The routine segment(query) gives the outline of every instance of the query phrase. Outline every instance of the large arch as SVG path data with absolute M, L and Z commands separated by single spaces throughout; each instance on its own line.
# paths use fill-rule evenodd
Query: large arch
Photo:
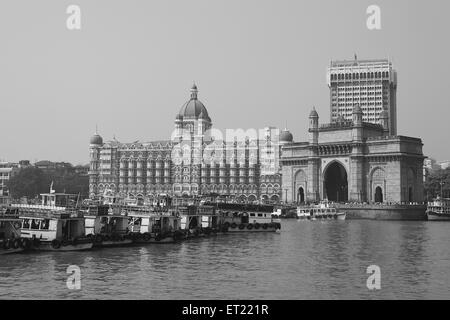
M 323 183 L 324 189 L 324 194 L 329 201 L 338 202 L 344 202 L 348 201 L 348 177 L 347 172 L 345 168 L 341 163 L 337 161 L 332 161 L 326 168 L 324 172 L 324 179 Z

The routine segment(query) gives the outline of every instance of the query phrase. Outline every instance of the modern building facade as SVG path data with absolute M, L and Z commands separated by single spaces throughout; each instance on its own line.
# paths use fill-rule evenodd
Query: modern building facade
M 9 196 L 8 182 L 11 178 L 19 169 L 19 164 L 15 163 L 7 162 L 0 162 L 0 196 Z
M 327 199 L 336 202 L 375 202 L 379 203 L 386 202 L 396 203 L 407 202 L 423 202 L 423 162 L 422 143 L 420 139 L 389 134 L 390 123 L 387 111 L 382 111 L 380 115 L 381 125 L 363 121 L 363 111 L 357 104 L 353 107 L 351 120 L 337 120 L 327 124 L 319 125 L 319 117 L 316 110 L 311 111 L 309 118 L 309 141 L 287 144 L 282 149 L 281 161 L 282 165 L 282 188 L 286 190 L 286 197 L 288 202 L 314 202 Z
M 267 128 L 259 133 L 253 134 L 249 131 L 239 131 L 231 137 L 225 137 L 213 129 L 211 119 L 205 106 L 198 98 L 198 88 L 193 85 L 190 98 L 181 108 L 175 119 L 175 129 L 170 139 L 162 141 L 123 143 L 115 140 L 104 142 L 101 136 L 96 134 L 90 139 L 90 195 L 93 199 L 106 193 L 119 195 L 123 197 L 135 198 L 141 201 L 149 200 L 162 194 L 178 196 L 213 195 L 221 195 L 248 201 L 265 200 L 279 201 L 281 194 L 281 171 L 279 156 L 281 145 L 292 142 L 292 134 L 286 130 L 280 132 L 274 128 Z
M 374 60 L 358 60 L 356 56 L 354 60 L 349 60 L 331 61 L 327 71 L 327 83 L 330 90 L 330 121 L 335 122 L 342 118 L 346 120 L 351 120 L 354 106 L 359 105 L 363 113 L 363 121 L 371 123 L 378 124 L 381 112 L 386 111 L 388 115 L 389 129 L 389 135 L 397 135 L 397 109 L 396 102 L 397 80 L 397 74 L 390 61 L 386 59 Z

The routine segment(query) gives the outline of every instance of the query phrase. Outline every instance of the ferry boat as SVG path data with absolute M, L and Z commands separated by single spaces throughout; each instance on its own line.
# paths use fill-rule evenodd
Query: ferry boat
M 94 247 L 108 247 L 130 245 L 133 241 L 128 226 L 128 217 L 125 211 L 121 211 L 119 207 L 114 207 L 108 204 L 101 204 L 97 205 L 90 205 L 84 214 L 85 222 L 85 232 L 87 237 L 94 243 Z
M 185 234 L 180 229 L 180 218 L 175 210 L 159 210 L 152 207 L 145 206 L 127 207 L 128 225 L 134 243 L 141 243 L 139 244 L 152 243 L 158 244 L 167 243 L 173 243 L 178 242 L 184 238 Z
M 450 221 L 450 198 L 443 198 L 437 197 L 434 201 L 428 202 L 426 211 L 428 220 L 433 221 Z
M 203 237 L 220 233 L 224 233 L 228 231 L 226 227 L 223 227 L 221 215 L 216 212 L 216 206 L 204 204 L 192 204 L 188 205 L 175 207 L 175 209 L 178 213 L 180 217 L 180 227 L 184 234 L 186 239 L 192 238 Z
M 17 204 L 11 204 L 11 208 L 17 209 L 20 220 L 20 227 L 21 237 L 31 240 L 32 245 L 32 249 L 44 251 L 70 251 L 87 250 L 92 248 L 93 244 L 90 239 L 85 236 L 85 225 L 84 218 L 81 211 L 74 206 L 74 199 L 77 195 L 61 193 L 55 193 L 50 187 L 50 193 L 41 194 L 42 203 L 39 205 Z
M 118 239 L 122 244 L 135 243 L 143 244 L 148 243 L 173 243 L 179 241 L 183 236 L 180 230 L 179 218 L 175 213 L 170 211 L 167 202 L 167 197 L 162 196 L 157 200 L 148 203 L 129 197 L 124 198 L 115 196 L 112 191 L 106 191 L 100 200 L 93 202 L 100 202 L 102 205 L 94 204 L 94 207 L 98 208 L 104 212 L 100 215 L 102 219 L 109 218 L 109 222 L 117 225 L 115 233 L 119 233 L 119 237 L 115 239 L 117 244 Z M 92 222 L 90 222 L 88 227 L 92 229 Z M 99 242 L 97 235 L 94 239 Z M 104 239 L 100 238 L 105 243 Z M 91 233 L 91 231 L 86 232 Z
M 4 254 L 21 252 L 31 247 L 31 240 L 26 238 L 22 238 L 20 232 L 20 221 L 17 210 L 13 210 L 7 207 L 2 207 L 4 208 L 0 208 L 0 255 Z M 40 241 L 37 238 L 36 241 Z
M 300 220 L 346 220 L 346 212 L 340 212 L 335 208 L 327 203 L 320 203 L 319 205 L 307 206 L 301 206 L 297 208 L 297 218 Z
M 280 232 L 281 228 L 281 224 L 280 215 L 276 212 L 274 212 L 274 206 L 269 205 L 239 204 L 219 204 L 219 213 L 221 216 L 221 222 L 224 228 L 229 232 Z

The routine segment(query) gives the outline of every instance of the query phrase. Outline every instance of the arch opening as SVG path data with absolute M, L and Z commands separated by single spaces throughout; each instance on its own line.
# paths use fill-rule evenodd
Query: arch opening
M 303 187 L 301 187 L 298 189 L 297 198 L 297 202 L 301 204 L 305 202 L 305 195 Z
M 329 201 L 338 202 L 344 202 L 348 201 L 348 186 L 347 173 L 345 169 L 341 164 L 337 162 L 332 162 L 326 170 L 324 176 L 324 193 Z
M 378 203 L 382 203 L 383 201 L 383 195 L 382 188 L 378 186 L 377 186 L 375 190 L 375 202 Z

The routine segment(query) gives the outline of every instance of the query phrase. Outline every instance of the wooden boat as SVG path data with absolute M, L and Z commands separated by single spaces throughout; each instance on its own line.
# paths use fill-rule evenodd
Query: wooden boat
M 430 221 L 450 221 L 450 199 L 437 197 L 434 201 L 428 202 L 427 207 L 426 214 L 427 212 L 427 219 Z
M 127 214 L 129 219 L 128 226 L 134 243 L 146 244 L 147 243 L 161 244 L 166 243 L 173 243 L 178 242 L 184 238 L 185 238 L 185 234 L 180 230 L 180 218 L 175 210 L 163 210 L 159 211 L 149 207 L 132 207 L 127 209 Z
M 94 244 L 94 247 L 109 247 L 129 245 L 133 242 L 128 227 L 128 218 L 125 212 L 121 212 L 119 208 L 106 204 L 101 205 L 90 205 L 84 214 L 85 222 L 85 232 L 87 237 L 91 239 Z
M 21 237 L 31 240 L 32 245 L 32 249 L 44 251 L 70 251 L 87 250 L 93 248 L 93 243 L 85 234 L 85 227 L 84 218 L 81 211 L 74 205 L 73 199 L 76 195 L 61 193 L 55 193 L 52 189 L 49 193 L 41 194 L 42 202 L 40 205 L 16 204 L 11 204 L 11 208 L 17 209 L 20 220 L 20 227 Z
M 311 221 L 320 220 L 345 220 L 346 216 L 346 212 L 341 212 L 327 202 L 323 202 L 318 205 L 306 206 L 302 206 L 298 207 L 297 212 L 297 218 L 300 220 L 313 220 Z
M 25 238 L 21 238 L 20 229 L 20 221 L 17 210 L 13 210 L 6 206 L 0 209 L 0 255 L 12 253 L 18 253 L 30 248 L 31 244 L 30 240 Z

